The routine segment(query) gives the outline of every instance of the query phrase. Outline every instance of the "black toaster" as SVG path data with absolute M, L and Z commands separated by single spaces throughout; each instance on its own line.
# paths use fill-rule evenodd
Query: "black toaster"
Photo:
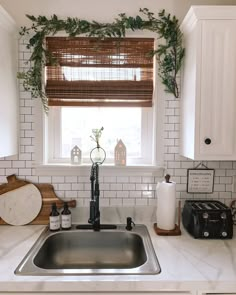
M 215 239 L 229 239 L 233 237 L 233 225 L 232 214 L 231 209 L 221 202 L 214 200 L 186 200 L 184 206 L 182 213 L 182 222 L 184 227 L 194 238 Z

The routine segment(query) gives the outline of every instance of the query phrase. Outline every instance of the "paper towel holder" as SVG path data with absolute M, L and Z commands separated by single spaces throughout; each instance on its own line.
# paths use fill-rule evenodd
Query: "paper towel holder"
M 158 228 L 157 223 L 154 223 L 154 230 L 157 235 L 168 236 L 176 236 L 181 235 L 180 225 L 181 211 L 181 201 L 179 201 L 178 204 L 178 222 L 179 223 L 175 224 L 175 228 L 172 230 L 165 230 Z M 166 180 L 166 177 L 168 174 L 165 177 Z M 169 182 L 168 180 L 167 182 Z M 170 179 L 170 176 L 169 177 Z

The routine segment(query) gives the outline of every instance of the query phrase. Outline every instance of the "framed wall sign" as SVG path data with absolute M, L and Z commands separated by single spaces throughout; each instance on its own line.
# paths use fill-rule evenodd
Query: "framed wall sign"
M 193 169 L 188 169 L 187 174 L 187 192 L 192 193 L 213 193 L 214 181 L 214 174 L 215 170 L 213 169 L 199 169 L 195 168 Z

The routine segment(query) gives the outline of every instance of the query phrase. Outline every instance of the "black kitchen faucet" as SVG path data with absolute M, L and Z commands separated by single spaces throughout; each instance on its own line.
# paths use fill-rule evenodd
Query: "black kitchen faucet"
M 90 216 L 88 221 L 92 226 L 95 231 L 99 231 L 100 229 L 100 218 L 99 199 L 100 195 L 99 182 L 99 166 L 96 162 L 92 164 L 91 171 L 90 179 L 91 185 L 91 191 L 90 210 Z

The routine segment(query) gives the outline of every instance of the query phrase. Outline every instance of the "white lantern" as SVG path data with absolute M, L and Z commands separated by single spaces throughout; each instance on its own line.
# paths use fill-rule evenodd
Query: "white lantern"
M 120 166 L 126 166 L 126 147 L 121 139 L 119 140 L 118 141 L 116 147 L 115 145 L 115 150 L 114 155 L 115 165 Z
M 81 164 L 82 154 L 81 150 L 80 149 L 76 144 L 71 151 L 71 164 Z

